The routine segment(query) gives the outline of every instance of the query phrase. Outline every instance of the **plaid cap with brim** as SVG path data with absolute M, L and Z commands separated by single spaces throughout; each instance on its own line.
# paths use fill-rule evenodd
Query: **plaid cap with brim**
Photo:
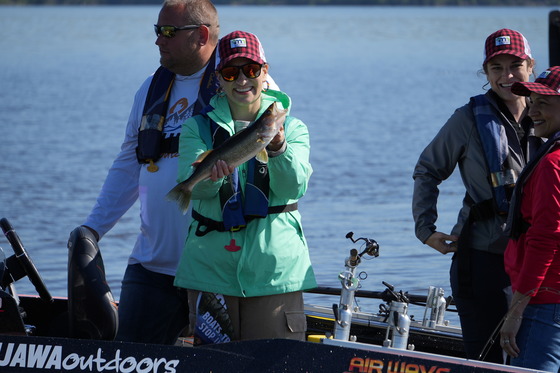
M 219 41 L 218 50 L 220 61 L 217 70 L 221 70 L 228 62 L 236 58 L 247 58 L 259 64 L 265 64 L 266 62 L 263 48 L 257 36 L 247 32 L 239 31 L 235 31 L 226 35 Z
M 502 54 L 509 54 L 523 59 L 532 58 L 531 51 L 528 41 L 520 32 L 509 29 L 501 29 L 488 36 L 485 42 L 484 57 L 483 67 L 491 59 L 496 56 Z
M 533 92 L 542 95 L 551 95 L 560 96 L 560 66 L 554 66 L 541 73 L 534 82 L 517 82 L 512 85 L 511 92 L 520 96 L 530 96 L 531 92 Z

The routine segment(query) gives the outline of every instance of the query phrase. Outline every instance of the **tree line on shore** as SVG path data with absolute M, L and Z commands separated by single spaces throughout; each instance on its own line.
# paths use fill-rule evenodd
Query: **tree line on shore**
M 560 5 L 560 0 L 213 0 L 214 4 L 219 5 L 309 5 L 317 6 L 326 5 L 339 5 L 404 6 L 556 6 Z M 0 5 L 160 5 L 163 0 L 0 0 Z

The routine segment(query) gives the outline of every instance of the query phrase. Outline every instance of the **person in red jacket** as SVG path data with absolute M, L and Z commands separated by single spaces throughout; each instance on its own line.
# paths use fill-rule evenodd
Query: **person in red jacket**
M 506 229 L 511 237 L 504 256 L 505 268 L 511 280 L 512 288 L 514 292 L 509 311 L 505 318 L 500 332 L 501 338 L 500 344 L 506 353 L 511 356 L 511 365 L 553 372 L 560 372 L 560 66 L 555 66 L 542 73 L 534 82 L 516 82 L 512 87 L 512 92 L 521 96 L 530 96 L 531 102 L 529 114 L 534 123 L 535 135 L 548 139 L 536 156 L 524 169 L 515 188 Z

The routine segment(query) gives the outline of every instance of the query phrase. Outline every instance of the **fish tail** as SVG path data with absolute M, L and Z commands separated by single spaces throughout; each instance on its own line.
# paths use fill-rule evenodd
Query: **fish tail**
M 181 184 L 176 185 L 166 196 L 166 200 L 177 202 L 182 213 L 185 214 L 188 210 L 191 198 L 191 191 L 185 190 Z

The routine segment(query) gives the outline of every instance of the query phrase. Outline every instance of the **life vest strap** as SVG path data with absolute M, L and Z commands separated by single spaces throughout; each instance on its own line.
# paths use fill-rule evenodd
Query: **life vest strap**
M 229 230 L 225 229 L 223 221 L 217 221 L 203 216 L 192 208 L 192 218 L 198 222 L 198 226 L 196 231 L 196 235 L 200 237 L 205 235 L 210 232 L 215 230 L 219 232 L 232 231 L 238 231 L 246 227 L 242 226 L 233 227 Z M 293 203 L 285 205 L 274 206 L 268 207 L 268 215 L 272 214 L 276 214 L 294 211 L 298 209 L 297 203 Z M 259 217 L 255 216 L 246 216 L 245 219 L 248 224 L 252 220 Z

